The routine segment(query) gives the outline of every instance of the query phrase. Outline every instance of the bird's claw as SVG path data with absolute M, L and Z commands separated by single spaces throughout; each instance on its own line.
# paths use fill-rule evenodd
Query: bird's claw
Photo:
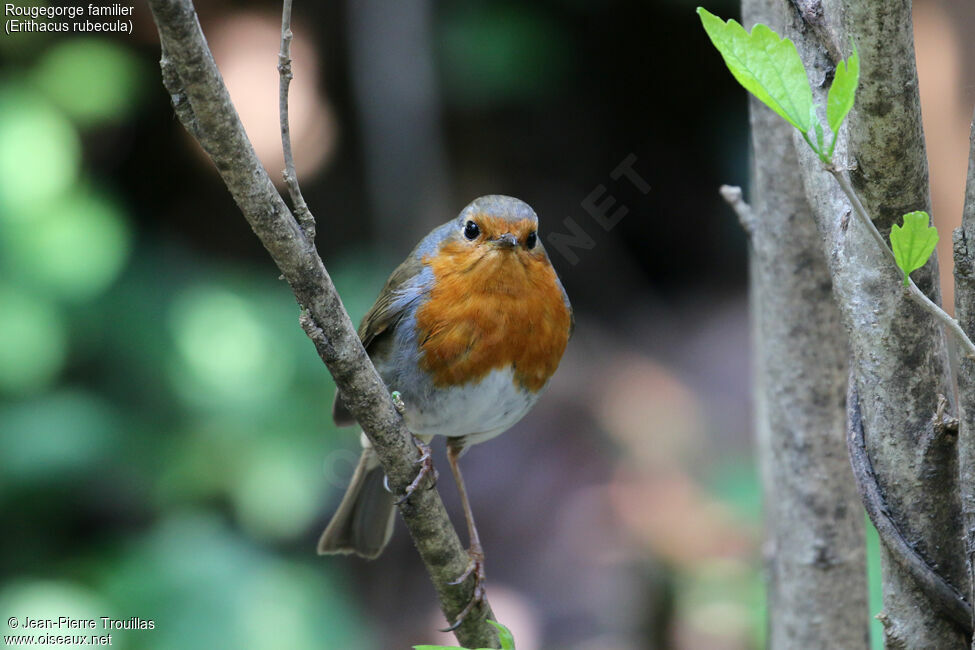
M 470 562 L 460 577 L 448 584 L 454 586 L 460 585 L 472 575 L 474 576 L 474 586 L 472 596 L 470 600 L 457 616 L 453 623 L 448 627 L 440 631 L 445 632 L 451 632 L 457 629 L 475 607 L 484 601 L 486 594 L 484 584 L 486 580 L 483 551 L 476 549 L 469 549 Z
M 403 495 L 395 501 L 395 505 L 399 505 L 405 502 L 420 486 L 426 477 L 432 473 L 433 480 L 427 489 L 431 489 L 436 486 L 438 479 L 438 473 L 433 464 L 431 447 L 415 436 L 414 441 L 421 453 L 420 457 L 416 462 L 420 469 L 412 482 L 406 487 Z

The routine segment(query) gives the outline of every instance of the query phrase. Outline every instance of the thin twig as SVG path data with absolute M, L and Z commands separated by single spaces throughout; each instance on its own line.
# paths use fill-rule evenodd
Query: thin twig
M 293 35 L 291 28 L 291 14 L 292 0 L 283 0 L 281 39 L 278 67 L 279 75 L 279 110 L 281 135 L 285 166 L 282 174 L 291 198 L 296 219 L 310 240 L 315 240 L 315 220 L 304 199 L 299 186 L 293 155 L 289 119 L 289 93 L 290 83 L 293 78 L 292 62 L 290 52 Z
M 744 201 L 742 190 L 739 186 L 722 185 L 719 189 L 719 192 L 722 197 L 735 212 L 744 231 L 750 237 L 754 233 L 755 225 L 755 217 L 750 205 Z
M 975 359 L 975 345 L 967 335 L 959 323 L 923 293 L 908 276 L 908 286 L 904 289 L 909 297 L 944 324 L 958 340 L 969 358 Z M 834 165 L 826 168 L 834 177 L 853 207 L 855 214 L 884 252 L 889 261 L 897 267 L 896 260 L 891 249 L 873 222 L 852 186 L 846 174 Z
M 854 477 L 864 506 L 882 541 L 890 551 L 890 557 L 896 561 L 902 570 L 907 572 L 944 616 L 955 623 L 970 636 L 972 632 L 972 608 L 961 593 L 941 576 L 914 548 L 904 537 L 891 517 L 889 508 L 882 494 L 865 446 L 865 434 L 854 377 L 851 372 L 847 397 L 847 446 Z
M 852 186 L 844 170 L 834 166 L 827 166 L 827 170 L 832 174 L 837 181 L 840 187 L 850 202 L 856 215 L 880 247 L 890 262 L 896 266 L 896 260 L 892 251 L 884 239 L 882 235 L 876 227 Z
M 975 359 L 975 345 L 964 331 L 958 321 L 945 312 L 919 289 L 913 281 L 909 279 L 909 284 L 906 290 L 909 297 L 943 322 L 955 336 L 964 349 L 968 358 Z
M 369 438 L 393 489 L 400 493 L 415 478 L 420 455 L 387 390 L 369 358 L 313 243 L 291 214 L 253 150 L 204 38 L 191 0 L 147 0 L 160 36 L 164 84 L 176 104 L 176 112 L 211 158 L 246 219 L 290 285 L 302 309 L 300 321 L 335 380 L 345 404 Z M 466 570 L 469 560 L 436 489 L 418 491 L 398 507 L 439 597 L 446 620 L 453 621 L 471 599 L 475 581 L 471 577 L 458 586 L 451 583 Z M 485 600 L 454 633 L 462 645 L 469 647 L 499 647 L 496 630 L 485 620 L 494 616 Z

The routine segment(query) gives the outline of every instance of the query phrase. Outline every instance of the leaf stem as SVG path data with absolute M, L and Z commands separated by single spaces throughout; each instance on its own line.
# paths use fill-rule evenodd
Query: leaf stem
M 828 151 L 828 159 L 832 160 L 839 133 L 839 126 L 835 132 L 834 131 L 831 144 Z
M 816 154 L 822 161 L 822 153 L 808 136 L 808 132 L 799 130 L 805 141 Z
M 969 358 L 975 359 L 975 345 L 963 330 L 959 323 L 922 292 L 909 276 L 906 291 L 907 295 L 927 311 L 942 322 L 955 336 L 964 349 L 965 355 Z M 837 181 L 841 189 L 849 200 L 857 217 L 881 248 L 891 263 L 898 268 L 892 251 L 873 222 L 852 186 L 846 174 L 834 166 L 830 165 L 826 167 Z
M 949 328 L 964 348 L 966 358 L 975 359 L 975 344 L 971 341 L 958 322 L 958 321 L 945 312 L 935 303 L 922 292 L 912 280 L 909 280 L 909 284 L 906 291 L 912 299 L 939 319 Z

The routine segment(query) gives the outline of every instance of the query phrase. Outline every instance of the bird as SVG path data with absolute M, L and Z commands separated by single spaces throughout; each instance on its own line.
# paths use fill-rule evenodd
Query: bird
M 429 443 L 437 435 L 446 437 L 447 457 L 460 495 L 468 530 L 470 563 L 456 584 L 475 574 L 474 596 L 449 629 L 456 627 L 476 601 L 483 598 L 484 556 L 458 460 L 471 446 L 494 438 L 522 419 L 540 397 L 560 363 L 575 325 L 570 301 L 538 234 L 538 216 L 528 204 L 511 196 L 489 195 L 472 200 L 456 217 L 431 231 L 390 275 L 375 302 L 362 320 L 357 334 L 382 379 L 395 396 L 406 425 L 420 447 L 423 464 L 416 478 L 399 499 L 389 491 L 380 462 L 364 433 L 360 437 L 363 449 L 346 494 L 319 540 L 318 554 L 354 554 L 372 560 L 381 554 L 392 534 L 395 506 L 408 497 L 432 468 Z M 333 405 L 333 418 L 338 427 L 356 424 L 338 392 Z

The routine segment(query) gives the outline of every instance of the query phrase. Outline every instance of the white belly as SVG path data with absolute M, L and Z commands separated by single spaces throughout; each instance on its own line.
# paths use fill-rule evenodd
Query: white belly
M 471 436 L 467 444 L 476 444 L 502 433 L 522 418 L 538 399 L 539 393 L 532 393 L 516 385 L 513 379 L 513 371 L 508 368 L 492 371 L 479 382 L 451 388 L 441 388 L 427 394 L 427 399 L 421 400 L 422 408 L 407 401 L 404 417 L 410 430 L 417 435 Z

